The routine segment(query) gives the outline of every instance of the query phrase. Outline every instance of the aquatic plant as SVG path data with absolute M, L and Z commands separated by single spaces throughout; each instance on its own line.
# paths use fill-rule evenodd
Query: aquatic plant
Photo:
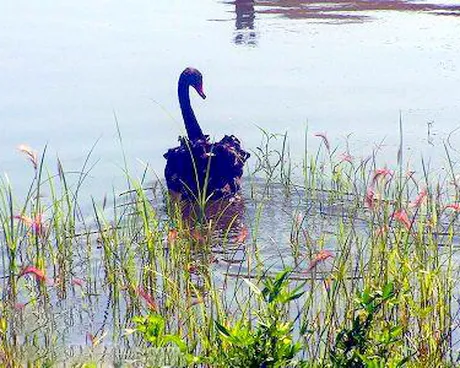
M 61 160 L 51 166 L 45 150 L 32 156 L 24 152 L 33 169 L 31 183 L 27 193 L 17 193 L 6 175 L 0 186 L 1 299 L 0 306 L 0 360 L 8 367 L 54 365 L 141 364 L 158 353 L 157 348 L 178 349 L 186 365 L 223 364 L 227 358 L 238 364 L 256 364 L 322 366 L 352 364 L 404 364 L 409 367 L 454 366 L 458 363 L 458 251 L 460 190 L 454 153 L 446 146 L 446 171 L 433 170 L 423 160 L 417 169 L 400 160 L 394 165 L 380 158 L 376 151 L 361 159 L 345 141 L 346 148 L 337 146 L 332 136 L 328 136 L 328 149 L 322 139 L 311 137 L 318 147 L 307 144 L 301 159 L 291 153 L 287 135 L 263 131 L 260 145 L 254 149 L 254 160 L 247 173 L 238 212 L 230 202 L 214 210 L 215 217 L 197 216 L 169 197 L 163 183 L 146 184 L 154 175 L 147 169 L 136 179 L 125 166 L 127 191 L 87 200 L 82 191 L 93 165 L 90 151 L 80 170 L 66 170 Z M 213 204 L 206 200 L 196 205 L 205 212 Z M 178 345 L 165 336 L 175 336 Z
M 300 363 L 296 360 L 297 353 L 302 349 L 300 343 L 294 343 L 293 338 L 294 323 L 288 315 L 288 304 L 303 295 L 302 286 L 289 291 L 289 279 L 290 269 L 286 269 L 273 278 L 264 278 L 262 290 L 252 283 L 246 281 L 256 296 L 256 300 L 260 305 L 256 313 L 245 313 L 238 317 L 237 321 L 232 323 L 225 317 L 215 323 L 218 333 L 215 343 L 215 347 L 212 351 L 210 356 L 202 360 L 214 367 L 294 367 Z M 256 315 L 256 320 L 252 322 L 251 315 Z

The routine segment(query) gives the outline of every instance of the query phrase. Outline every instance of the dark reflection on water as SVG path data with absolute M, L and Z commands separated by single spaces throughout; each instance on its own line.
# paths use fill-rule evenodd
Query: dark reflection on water
M 362 21 L 370 18 L 370 14 L 361 14 L 365 12 L 386 11 L 425 12 L 441 15 L 449 15 L 460 16 L 460 5 L 425 3 L 402 0 L 386 0 L 382 1 L 368 0 L 349 1 L 339 0 L 324 0 L 320 1 L 314 0 L 256 0 L 257 13 L 274 14 L 278 14 L 290 18 L 315 19 L 319 19 L 350 22 L 351 21 Z
M 344 0 L 237 0 L 225 3 L 235 5 L 236 20 L 235 25 L 236 31 L 234 41 L 237 44 L 252 45 L 257 45 L 257 34 L 255 30 L 255 23 L 256 13 L 261 14 L 273 14 L 292 19 L 306 19 L 337 24 L 357 23 L 373 19 L 371 12 L 381 11 L 422 12 L 437 15 L 460 16 L 460 4 L 439 4 L 423 2 L 417 2 L 405 0 L 385 0 L 381 1 L 367 0 L 348 1 Z
M 236 19 L 235 23 L 236 33 L 233 41 L 237 44 L 256 45 L 257 42 L 256 37 L 256 33 L 254 30 L 254 23 L 255 17 L 254 0 L 236 0 L 234 3 L 235 7 Z
M 245 203 L 241 196 L 238 195 L 229 199 L 209 200 L 206 204 L 203 212 L 202 207 L 192 201 L 185 201 L 179 202 L 179 204 L 183 220 L 191 230 L 197 224 L 206 224 L 206 228 L 216 233 L 221 233 L 238 234 L 243 226 L 244 222 Z

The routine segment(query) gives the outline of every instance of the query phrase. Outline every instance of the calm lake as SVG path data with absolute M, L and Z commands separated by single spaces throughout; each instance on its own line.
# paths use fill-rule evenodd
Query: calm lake
M 177 75 L 188 65 L 203 71 L 206 101 L 194 95 L 192 103 L 204 131 L 217 138 L 232 133 L 241 138 L 247 150 L 254 150 L 261 140 L 260 127 L 270 132 L 289 133 L 294 156 L 302 157 L 305 128 L 308 123 L 312 146 L 321 142 L 312 133 L 326 132 L 332 144 L 345 148 L 346 137 L 350 135 L 351 154 L 367 154 L 382 140 L 391 163 L 399 137 L 399 115 L 403 117 L 405 146 L 417 160 L 422 152 L 442 151 L 442 142 L 460 123 L 460 6 L 454 1 L 440 3 L 396 1 L 329 1 L 273 0 L 247 1 L 175 0 L 141 1 L 131 4 L 120 1 L 83 1 L 73 4 L 46 0 L 38 2 L 3 2 L 0 6 L 0 128 L 0 171 L 7 174 L 18 189 L 25 188 L 33 172 L 14 148 L 23 142 L 40 151 L 48 143 L 48 158 L 60 156 L 67 170 L 77 170 L 97 140 L 91 162 L 96 164 L 88 179 L 93 195 L 99 196 L 115 188 L 122 189 L 122 152 L 117 136 L 115 116 L 118 120 L 129 165 L 134 172 L 147 163 L 162 177 L 164 164 L 163 152 L 175 145 L 183 127 L 176 94 Z M 450 141 L 455 145 L 460 137 L 454 133 Z

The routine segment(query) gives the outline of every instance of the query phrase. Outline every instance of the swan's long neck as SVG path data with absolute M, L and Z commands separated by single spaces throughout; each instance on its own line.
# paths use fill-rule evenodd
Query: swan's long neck
M 184 122 L 188 137 L 191 140 L 196 140 L 204 137 L 203 133 L 198 123 L 190 103 L 189 88 L 189 84 L 185 78 L 182 75 L 179 80 L 178 89 L 178 93 L 180 105 L 181 110 Z

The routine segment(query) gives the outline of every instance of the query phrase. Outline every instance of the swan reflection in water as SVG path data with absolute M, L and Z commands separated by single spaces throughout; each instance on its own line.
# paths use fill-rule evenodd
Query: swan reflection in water
M 182 219 L 184 227 L 189 229 L 192 235 L 200 237 L 210 237 L 213 239 L 205 239 L 214 246 L 218 246 L 223 241 L 235 245 L 236 241 L 245 226 L 244 220 L 245 208 L 245 203 L 243 198 L 239 194 L 229 198 L 223 198 L 216 200 L 209 200 L 205 206 L 201 206 L 197 203 L 192 201 L 186 201 L 174 202 L 178 206 L 179 214 Z
M 235 44 L 256 45 L 257 43 L 257 36 L 254 30 L 255 11 L 254 6 L 254 0 L 235 0 L 234 4 L 235 4 L 236 21 L 235 22 L 236 33 L 234 39 Z

